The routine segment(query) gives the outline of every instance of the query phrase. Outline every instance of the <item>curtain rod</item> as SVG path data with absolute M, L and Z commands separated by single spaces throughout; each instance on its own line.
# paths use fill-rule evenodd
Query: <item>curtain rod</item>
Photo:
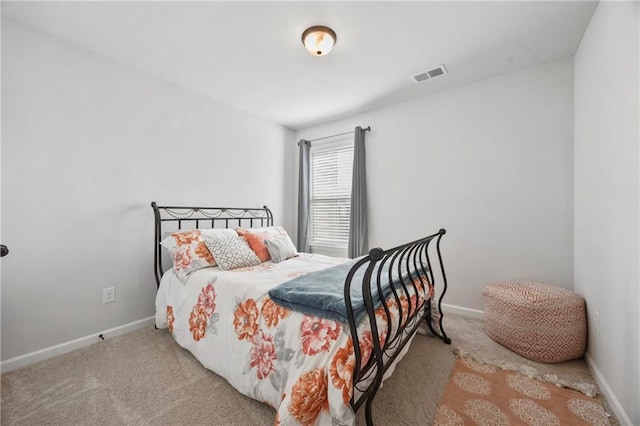
M 355 132 L 355 130 L 349 132 L 341 133 L 323 137 L 310 140 L 307 141 L 309 142 L 313 142 L 322 140 L 335 137 L 351 134 Z M 368 127 L 361 129 L 366 132 L 371 130 L 370 126 L 366 126 Z M 298 142 L 298 145 L 300 145 L 300 142 Z

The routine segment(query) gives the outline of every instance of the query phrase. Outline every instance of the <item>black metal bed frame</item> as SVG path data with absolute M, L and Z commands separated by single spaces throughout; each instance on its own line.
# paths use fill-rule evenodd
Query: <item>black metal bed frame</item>
M 451 341 L 444 331 L 441 304 L 447 289 L 447 281 L 440 248 L 440 241 L 446 230 L 440 229 L 437 233 L 387 250 L 375 248 L 355 263 L 346 276 L 344 294 L 355 358 L 355 366 L 353 374 L 353 393 L 350 403 L 355 413 L 364 403 L 367 426 L 373 425 L 372 412 L 372 402 L 382 383 L 384 375 L 424 321 L 434 335 L 450 345 Z M 160 206 L 152 202 L 155 219 L 154 270 L 157 287 L 163 272 L 161 241 L 163 237 L 163 223 L 172 222 L 181 230 L 184 222 L 195 225 L 187 229 L 199 229 L 201 222 L 210 228 L 236 226 L 273 226 L 273 214 L 265 205 L 261 208 L 195 207 Z M 362 365 L 362 350 L 358 336 L 358 324 L 355 317 L 351 300 L 351 289 L 353 285 L 361 287 L 372 337 L 373 349 L 366 365 Z M 428 292 L 428 285 L 424 285 L 424 277 L 437 289 L 437 277 L 432 266 L 436 266 L 442 282 L 442 287 L 435 307 L 432 299 L 425 298 L 418 306 L 412 306 L 410 289 L 418 295 L 417 281 L 423 282 L 424 292 Z M 395 300 L 401 320 L 392 330 L 392 314 L 387 305 L 387 300 Z M 380 313 L 379 307 L 383 308 L 387 326 L 387 330 L 379 330 L 376 321 L 376 310 Z M 401 310 L 403 297 L 407 300 L 408 315 Z M 364 271 L 362 282 L 354 279 L 357 271 Z M 388 338 L 380 346 L 380 334 L 386 331 Z M 432 318 L 432 309 L 437 311 L 438 320 L 435 326 Z M 382 286 L 389 283 L 391 292 L 384 293 Z M 374 287 L 378 292 L 371 292 Z
M 164 237 L 163 223 L 174 223 L 176 231 L 182 229 L 183 223 L 195 225 L 187 229 L 199 229 L 201 223 L 211 228 L 227 228 L 231 225 L 240 227 L 245 226 L 252 228 L 256 226 L 273 226 L 273 216 L 271 211 L 266 205 L 261 208 L 195 207 L 171 206 L 158 206 L 154 200 L 150 205 L 153 209 L 155 221 L 154 244 L 154 272 L 157 286 L 159 289 L 161 276 L 168 268 L 163 267 L 162 248 L 160 244 Z
M 432 334 L 449 344 L 451 340 L 444 331 L 441 304 L 447 289 L 447 281 L 440 249 L 441 238 L 447 232 L 441 228 L 437 233 L 387 250 L 375 248 L 353 265 L 346 278 L 344 293 L 346 307 L 352 339 L 354 343 L 355 365 L 353 376 L 354 390 L 351 400 L 352 408 L 356 411 L 366 402 L 365 415 L 367 426 L 373 425 L 372 414 L 372 402 L 382 383 L 385 374 L 424 321 Z M 373 351 L 366 365 L 362 365 L 362 351 L 357 331 L 358 325 L 354 316 L 351 300 L 351 286 L 360 284 L 372 335 Z M 422 282 L 426 294 L 428 289 L 421 277 L 426 278 L 436 288 L 436 281 L 429 247 L 434 240 L 435 244 L 431 251 L 435 251 L 442 281 L 442 290 L 435 306 L 438 316 L 437 327 L 434 327 L 432 316 L 432 299 L 426 298 L 417 306 L 412 306 L 410 288 L 414 295 L 418 294 L 417 282 Z M 400 318 L 406 318 L 402 321 L 398 320 L 394 331 L 392 328 L 392 314 L 387 305 L 387 300 L 393 300 L 398 308 Z M 382 307 L 386 318 L 387 330 L 379 330 L 376 321 L 376 308 L 380 313 L 378 306 Z M 354 281 L 354 277 L 361 268 L 365 271 L 361 282 Z M 386 331 L 386 338 L 382 347 L 379 338 L 381 331 Z M 401 300 L 405 296 L 407 300 L 407 312 L 403 312 Z M 387 297 L 383 291 L 383 286 L 389 286 L 391 292 Z M 364 388 L 360 389 L 359 384 L 364 384 Z M 377 288 L 377 294 L 371 291 Z M 420 300 L 416 297 L 416 304 Z M 356 390 L 360 393 L 358 397 Z

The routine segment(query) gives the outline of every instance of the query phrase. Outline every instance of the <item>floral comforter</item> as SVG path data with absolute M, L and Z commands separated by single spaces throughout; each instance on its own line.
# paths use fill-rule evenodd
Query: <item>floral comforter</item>
M 164 274 L 156 298 L 156 324 L 158 328 L 168 328 L 177 343 L 189 351 L 207 368 L 226 379 L 237 390 L 254 399 L 267 403 L 277 410 L 276 425 L 353 424 L 355 417 L 350 405 L 352 393 L 352 378 L 355 362 L 353 345 L 348 324 L 291 311 L 277 305 L 268 297 L 268 291 L 275 286 L 299 276 L 342 263 L 348 260 L 301 253 L 298 257 L 279 263 L 266 262 L 254 267 L 223 271 L 216 267 L 205 268 L 192 273 L 184 285 L 171 270 Z M 358 334 L 365 364 L 373 348 L 368 321 L 364 321 L 359 328 Z M 418 294 L 411 294 L 412 307 L 431 295 L 431 287 L 423 285 L 424 281 L 418 284 Z M 386 339 L 386 317 L 381 309 L 377 318 L 381 343 Z M 392 315 L 392 321 L 404 320 L 398 317 L 399 309 L 394 300 L 387 303 Z M 410 303 L 404 296 L 400 303 L 405 313 Z

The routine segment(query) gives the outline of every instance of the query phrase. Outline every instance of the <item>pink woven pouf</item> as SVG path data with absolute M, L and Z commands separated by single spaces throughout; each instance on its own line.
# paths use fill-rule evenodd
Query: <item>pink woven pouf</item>
M 586 349 L 587 336 L 585 300 L 570 290 L 552 285 L 528 281 L 507 281 L 488 285 L 482 292 L 485 310 L 485 331 L 489 337 L 516 353 L 531 360 L 549 363 L 559 362 L 582 357 Z

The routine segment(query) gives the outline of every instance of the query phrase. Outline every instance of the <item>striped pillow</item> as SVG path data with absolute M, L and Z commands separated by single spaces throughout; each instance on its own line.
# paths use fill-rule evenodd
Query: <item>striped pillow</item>
M 295 246 L 291 240 L 288 236 L 282 237 L 283 236 L 270 239 L 264 241 L 267 247 L 273 262 L 278 263 L 290 258 L 297 256 L 298 254 Z

